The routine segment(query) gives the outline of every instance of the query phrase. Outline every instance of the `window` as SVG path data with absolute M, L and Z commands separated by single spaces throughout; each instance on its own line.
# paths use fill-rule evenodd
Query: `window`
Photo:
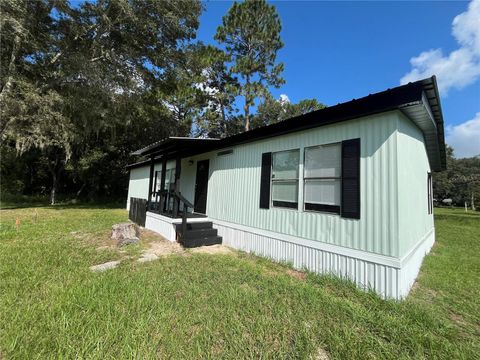
M 153 192 L 157 192 L 160 191 L 161 179 L 161 171 L 155 171 L 155 178 Z
M 174 182 L 175 182 L 175 169 L 173 168 L 171 169 L 167 169 L 165 174 L 165 183 L 164 190 L 172 190 Z M 161 189 L 161 177 L 162 171 L 161 170 L 155 172 L 155 178 L 154 191 L 158 193 Z
M 274 153 L 272 155 L 272 204 L 277 207 L 298 208 L 298 192 L 299 170 L 299 156 L 300 152 L 297 148 L 296 150 L 285 151 Z
M 433 214 L 433 194 L 432 179 L 432 175 L 429 171 L 429 173 L 427 173 L 427 192 L 428 210 L 428 214 Z
M 305 149 L 304 174 L 304 210 L 340 213 L 341 193 L 341 143 L 336 144 L 322 145 Z
M 165 183 L 165 187 L 164 189 L 169 191 L 173 191 L 173 187 L 175 180 L 175 170 L 173 167 L 172 169 L 168 169 L 166 170 Z

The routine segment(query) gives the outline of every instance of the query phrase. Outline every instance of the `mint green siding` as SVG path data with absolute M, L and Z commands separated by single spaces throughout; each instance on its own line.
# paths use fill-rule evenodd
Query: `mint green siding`
M 150 165 L 146 165 L 141 167 L 131 169 L 130 172 L 128 193 L 127 198 L 127 202 L 132 197 L 139 198 L 148 199 L 148 189 L 150 170 Z M 161 171 L 162 166 L 161 163 L 156 163 L 154 167 L 154 171 Z M 174 168 L 175 166 L 175 162 L 170 160 L 167 164 L 167 169 Z
M 414 246 L 419 241 L 434 227 L 433 214 L 428 215 L 427 182 L 427 174 L 430 170 L 423 134 L 417 126 L 405 116 L 401 115 L 398 122 L 398 172 L 399 194 L 399 256 L 401 257 L 407 254 Z
M 147 199 L 148 195 L 149 170 L 148 165 L 144 167 L 135 168 L 130 170 L 130 176 L 128 192 L 127 201 L 129 201 L 131 197 Z
M 192 157 L 191 160 L 210 159 L 210 173 L 207 206 L 207 214 L 210 218 L 313 240 L 381 254 L 394 256 L 398 256 L 397 172 L 396 168 L 397 132 L 398 112 L 392 112 L 300 132 L 256 142 L 235 146 L 233 154 L 218 157 L 215 152 Z M 346 219 L 334 214 L 303 211 L 303 155 L 305 147 L 338 142 L 353 138 L 361 138 L 361 220 Z M 261 153 L 280 151 L 288 149 L 300 149 L 300 179 L 299 210 L 279 208 L 259 209 Z M 187 172 L 193 175 L 197 169 L 195 164 L 182 169 L 182 182 L 187 181 L 191 187 L 195 180 L 185 178 Z M 193 201 L 193 189 L 188 194 Z M 185 195 L 187 186 L 182 186 Z

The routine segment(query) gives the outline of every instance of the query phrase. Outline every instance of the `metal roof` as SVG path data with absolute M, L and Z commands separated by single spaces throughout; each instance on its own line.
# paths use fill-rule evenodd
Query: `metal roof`
M 318 110 L 266 126 L 221 139 L 204 139 L 171 137 L 152 144 L 133 153 L 133 155 L 154 156 L 160 154 L 164 157 L 170 158 L 176 156 L 185 157 L 231 146 L 260 140 L 285 134 L 350 120 L 361 117 L 394 110 L 400 110 L 407 116 L 421 129 L 424 135 L 428 156 L 432 170 L 437 171 L 446 169 L 446 159 L 443 118 L 437 84 L 435 76 L 410 83 L 357 99 Z M 132 164 L 127 167 L 133 167 L 137 164 Z
M 132 155 L 140 155 L 144 156 L 149 154 L 163 152 L 167 151 L 171 149 L 177 149 L 186 148 L 192 146 L 201 146 L 212 141 L 219 140 L 214 138 L 202 138 L 180 137 L 169 137 L 156 142 L 151 144 L 147 146 L 132 153 Z

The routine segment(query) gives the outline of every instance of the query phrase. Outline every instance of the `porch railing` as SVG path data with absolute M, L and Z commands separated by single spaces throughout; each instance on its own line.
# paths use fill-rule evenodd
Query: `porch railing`
M 174 191 L 162 190 L 163 191 L 153 192 L 152 194 L 155 201 L 150 203 L 148 206 L 149 211 L 153 211 L 163 215 L 170 216 L 176 219 L 181 211 L 182 217 L 182 236 L 186 233 L 188 208 L 191 208 L 193 211 L 194 205 L 190 202 L 178 191 Z M 182 204 L 182 211 L 180 209 Z

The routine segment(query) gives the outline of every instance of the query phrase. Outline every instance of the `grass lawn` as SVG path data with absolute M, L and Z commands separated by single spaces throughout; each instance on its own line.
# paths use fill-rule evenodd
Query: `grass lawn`
M 0 210 L 0 359 L 69 358 L 136 358 L 140 359 L 159 358 L 193 359 L 204 358 L 314 358 L 365 359 L 442 358 L 446 359 L 477 358 L 480 353 L 480 214 L 466 214 L 460 210 L 436 209 L 437 243 L 424 262 L 418 282 L 408 299 L 402 302 L 385 301 L 372 294 L 359 291 L 350 283 L 323 276 L 294 272 L 287 266 L 242 253 L 219 255 L 198 254 L 165 256 L 154 262 L 140 264 L 131 259 L 122 262 L 118 268 L 102 273 L 90 273 L 89 266 L 120 257 L 118 250 L 96 250 L 113 224 L 126 220 L 126 210 L 71 206 Z M 140 248 L 134 245 L 126 254 L 136 254 Z M 15 221 L 21 219 L 20 229 L 16 230 Z

